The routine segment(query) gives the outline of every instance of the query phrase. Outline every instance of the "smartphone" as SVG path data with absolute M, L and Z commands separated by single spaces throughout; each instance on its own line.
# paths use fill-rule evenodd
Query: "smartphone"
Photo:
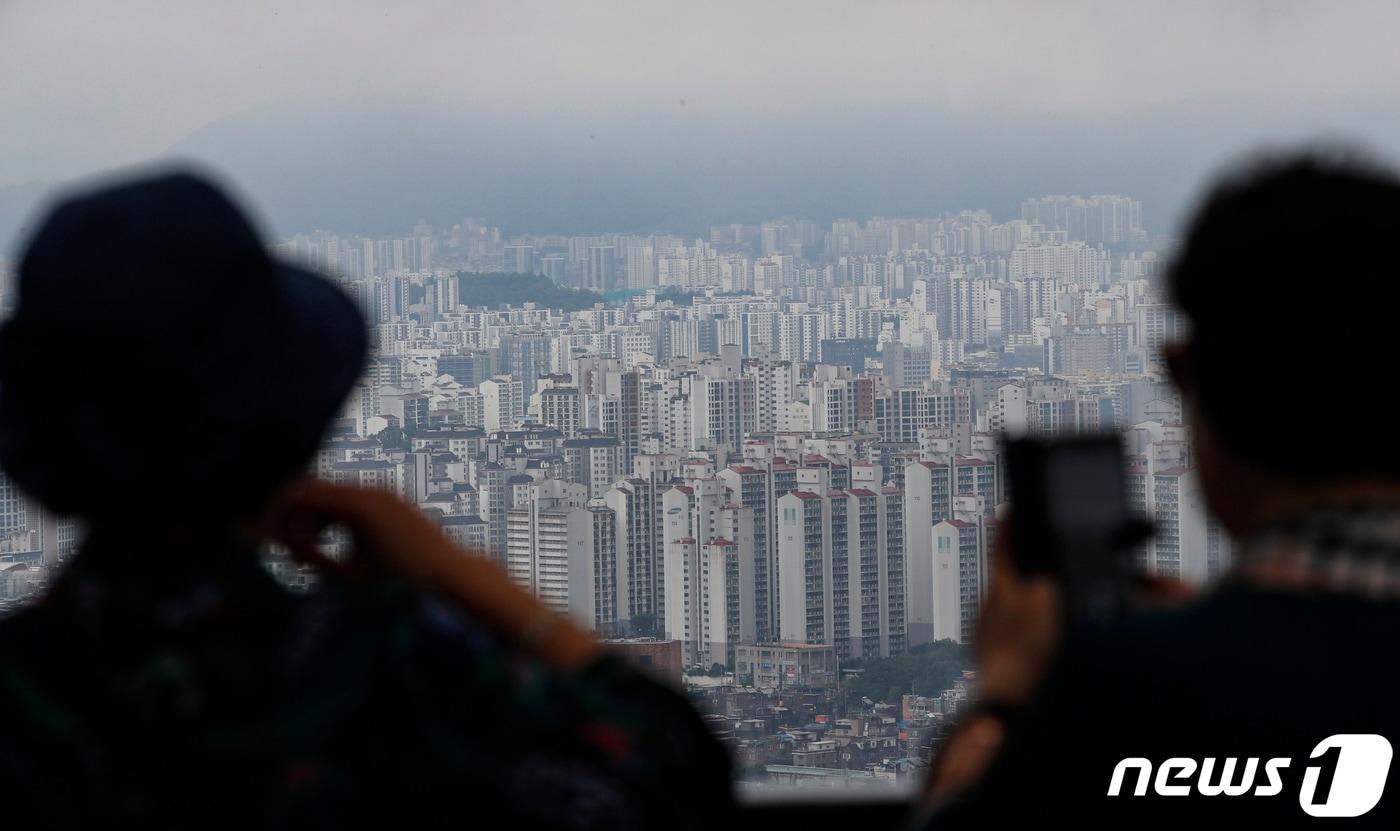
M 1022 574 L 1051 576 L 1062 584 L 1067 615 L 1078 617 L 1111 617 L 1126 611 L 1130 604 L 1135 575 L 1130 547 L 1145 536 L 1145 522 L 1131 511 L 1127 498 L 1125 462 L 1118 436 L 1108 434 L 1055 440 L 1029 439 L 1008 440 L 1005 446 L 1011 498 L 1010 535 L 1012 561 Z

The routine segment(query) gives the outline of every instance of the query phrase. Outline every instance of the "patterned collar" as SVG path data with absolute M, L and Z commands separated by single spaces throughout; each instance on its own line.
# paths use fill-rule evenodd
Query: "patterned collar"
M 1400 599 L 1400 510 L 1394 507 L 1355 506 L 1314 512 L 1278 523 L 1240 550 L 1235 575 L 1244 581 L 1285 588 L 1355 594 L 1377 599 Z

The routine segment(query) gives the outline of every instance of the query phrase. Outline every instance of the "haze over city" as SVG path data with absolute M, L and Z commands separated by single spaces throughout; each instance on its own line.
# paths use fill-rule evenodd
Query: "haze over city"
M 422 219 L 440 224 L 479 215 L 511 232 L 702 231 L 712 224 L 794 214 L 813 218 L 929 215 L 976 205 L 1007 217 L 1030 192 L 1132 193 L 1144 201 L 1154 234 L 1172 232 L 1203 175 L 1261 142 L 1357 134 L 1385 155 L 1400 145 L 1391 42 L 1400 11 L 1387 3 L 864 3 L 683 4 L 421 3 L 390 9 L 374 3 L 242 3 L 219 8 L 155 2 L 50 4 L 21 0 L 0 6 L 0 76 L 0 108 L 10 126 L 0 138 L 0 251 L 13 251 L 23 221 L 56 183 L 132 162 L 175 159 L 203 161 L 236 182 L 278 234 L 323 229 L 392 234 Z M 61 50 L 41 36 L 60 27 L 66 32 Z

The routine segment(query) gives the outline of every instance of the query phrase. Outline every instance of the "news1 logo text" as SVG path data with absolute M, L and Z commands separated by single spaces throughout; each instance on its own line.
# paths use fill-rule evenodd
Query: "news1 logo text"
M 1124 758 L 1114 767 L 1107 796 L 1146 796 L 1150 785 L 1156 795 L 1164 797 L 1276 797 L 1285 790 L 1285 772 L 1292 764 L 1292 758 L 1172 757 L 1155 766 L 1145 757 Z M 1299 808 L 1313 817 L 1360 817 L 1374 808 L 1383 794 L 1392 756 L 1392 747 L 1385 737 L 1374 734 L 1335 734 L 1315 745 L 1304 769 L 1298 796 Z M 1125 783 L 1132 788 L 1125 794 Z

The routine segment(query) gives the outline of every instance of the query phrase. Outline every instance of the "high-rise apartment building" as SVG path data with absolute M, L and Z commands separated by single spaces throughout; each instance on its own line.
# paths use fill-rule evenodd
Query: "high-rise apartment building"
M 904 549 L 902 511 L 891 509 L 887 502 L 902 499 L 897 492 L 855 487 L 847 489 L 797 490 L 776 500 L 776 526 L 778 573 L 778 636 L 783 641 L 834 644 L 839 655 L 847 657 L 887 656 L 902 651 L 904 644 Z
M 611 634 L 618 626 L 618 584 L 626 576 L 621 573 L 616 548 L 616 523 L 612 510 L 602 505 L 588 505 L 585 487 L 560 480 L 545 480 L 530 486 L 528 497 L 506 511 L 506 567 L 510 577 L 556 611 L 574 614 L 584 625 Z
M 734 648 L 741 642 L 752 642 L 756 634 L 753 511 L 730 501 L 722 479 L 707 474 L 671 488 L 663 496 L 665 635 L 680 640 L 688 662 L 706 666 L 716 663 L 732 665 Z

